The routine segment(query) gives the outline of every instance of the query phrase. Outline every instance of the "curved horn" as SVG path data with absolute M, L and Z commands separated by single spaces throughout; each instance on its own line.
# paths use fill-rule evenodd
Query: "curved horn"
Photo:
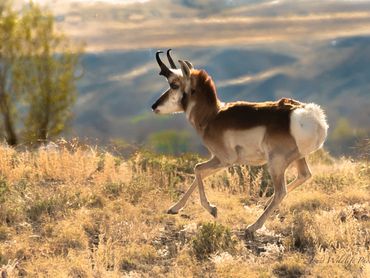
M 177 69 L 177 68 L 171 56 L 170 57 L 170 53 L 172 49 L 168 49 L 167 52 L 167 57 L 169 62 L 172 69 Z
M 163 53 L 163 51 L 157 51 L 156 54 L 156 58 L 157 62 L 159 65 L 161 70 L 159 74 L 160 75 L 162 75 L 166 77 L 167 78 L 172 74 L 171 70 L 162 62 L 159 56 L 160 53 Z

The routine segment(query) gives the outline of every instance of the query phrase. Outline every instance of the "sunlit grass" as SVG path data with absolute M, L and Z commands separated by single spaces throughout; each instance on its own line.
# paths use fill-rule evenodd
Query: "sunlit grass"
M 370 217 L 369 173 L 368 164 L 344 159 L 334 160 L 325 153 L 311 157 L 313 178 L 287 196 L 279 208 L 267 221 L 264 228 L 251 239 L 244 239 L 242 231 L 261 214 L 268 197 L 261 197 L 260 185 L 269 180 L 257 171 L 252 178 L 247 167 L 224 171 L 206 180 L 206 191 L 210 201 L 218 206 L 219 217 L 215 220 L 201 207 L 197 191 L 193 194 L 184 210 L 177 215 L 166 215 L 166 210 L 190 184 L 193 177 L 192 167 L 202 158 L 189 155 L 181 157 L 160 156 L 140 151 L 129 159 L 124 159 L 93 147 L 64 144 L 50 148 L 28 151 L 20 151 L 0 145 L 0 270 L 12 277 L 27 275 L 35 277 L 120 277 L 127 275 L 142 277 L 192 277 L 207 273 L 212 277 L 298 277 L 302 276 L 323 277 L 365 277 L 369 273 Z M 289 170 L 288 181 L 294 176 L 294 171 Z

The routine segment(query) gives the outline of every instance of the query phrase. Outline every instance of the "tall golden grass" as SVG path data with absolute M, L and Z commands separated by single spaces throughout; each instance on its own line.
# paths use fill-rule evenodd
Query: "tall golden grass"
M 370 277 L 370 213 L 370 169 L 367 161 L 354 161 L 346 159 L 333 159 L 324 152 L 317 153 L 310 158 L 313 178 L 287 196 L 280 207 L 252 240 L 244 238 L 241 231 L 259 216 L 267 198 L 259 186 L 266 183 L 266 178 L 260 170 L 251 178 L 251 171 L 248 167 L 234 168 L 223 171 L 206 181 L 206 189 L 210 200 L 219 207 L 219 217 L 215 220 L 200 207 L 197 194 L 193 194 L 186 208 L 177 215 L 168 215 L 164 212 L 182 193 L 192 181 L 192 168 L 201 159 L 193 155 L 186 155 L 178 158 L 139 152 L 126 160 L 94 147 L 72 145 L 55 145 L 31 151 L 21 151 L 5 146 L 0 146 L 0 272 L 3 277 L 163 277 Z M 289 169 L 288 180 L 294 176 L 294 171 Z

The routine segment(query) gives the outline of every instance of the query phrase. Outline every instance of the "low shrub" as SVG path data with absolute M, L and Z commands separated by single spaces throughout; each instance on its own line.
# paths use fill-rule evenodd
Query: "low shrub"
M 289 257 L 285 258 L 282 262 L 275 264 L 273 268 L 273 272 L 277 277 L 282 278 L 296 278 L 301 277 L 304 275 L 305 271 L 305 267 L 304 260 L 301 258 L 297 256 L 292 256 L 294 257 Z
M 222 252 L 220 251 L 231 252 L 235 250 L 236 240 L 232 238 L 232 235 L 230 229 L 222 225 L 215 222 L 205 223 L 201 225 L 199 230 L 195 236 L 192 241 L 192 248 L 195 255 L 198 260 L 208 259 L 210 255 L 216 252 Z

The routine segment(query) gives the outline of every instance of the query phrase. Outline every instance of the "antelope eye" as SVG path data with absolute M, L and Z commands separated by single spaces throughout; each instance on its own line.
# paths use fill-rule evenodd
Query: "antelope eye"
M 171 89 L 176 90 L 179 88 L 179 85 L 175 84 L 176 83 L 171 83 L 170 86 Z

